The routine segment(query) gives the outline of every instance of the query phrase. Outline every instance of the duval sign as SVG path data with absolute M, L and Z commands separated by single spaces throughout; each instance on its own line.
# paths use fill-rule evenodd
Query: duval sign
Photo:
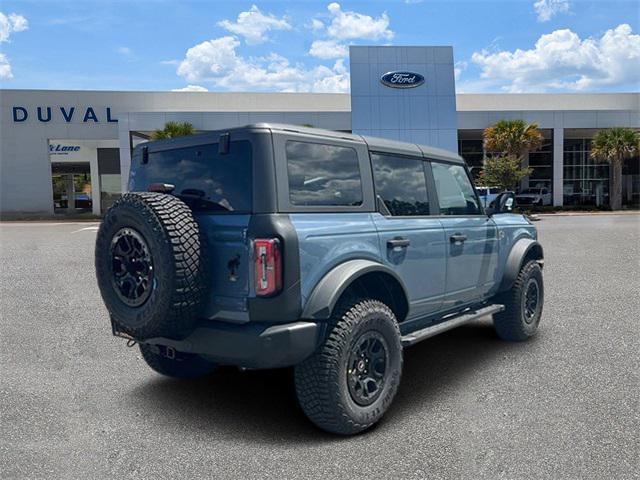
M 12 113 L 13 123 L 19 123 L 24 122 L 32 116 L 42 123 L 47 123 L 52 121 L 56 116 L 61 119 L 66 123 L 72 123 L 72 121 L 87 123 L 98 123 L 102 122 L 109 123 L 116 123 L 118 120 L 112 117 L 111 107 L 95 108 L 91 106 L 83 107 L 71 107 L 61 106 L 57 107 L 47 106 L 40 106 L 30 111 L 27 107 L 21 106 L 12 106 Z
M 383 85 L 393 88 L 414 88 L 422 85 L 425 81 L 424 76 L 417 73 L 405 71 L 391 71 L 382 75 L 380 80 Z

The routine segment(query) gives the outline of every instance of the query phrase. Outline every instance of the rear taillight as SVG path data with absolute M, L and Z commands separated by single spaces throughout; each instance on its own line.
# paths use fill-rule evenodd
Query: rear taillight
M 270 296 L 278 292 L 282 287 L 282 264 L 280 244 L 279 239 L 256 239 L 253 241 L 254 259 L 255 291 L 257 296 Z

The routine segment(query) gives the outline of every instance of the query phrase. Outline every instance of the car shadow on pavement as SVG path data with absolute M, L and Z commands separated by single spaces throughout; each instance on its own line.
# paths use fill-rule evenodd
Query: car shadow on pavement
M 221 368 L 215 373 L 203 379 L 192 381 L 168 379 L 149 373 L 149 381 L 142 384 L 131 392 L 130 400 L 133 408 L 143 411 L 148 421 L 157 416 L 157 424 L 163 425 L 165 418 L 171 418 L 184 428 L 206 432 L 214 436 L 233 437 L 242 441 L 290 444 L 295 443 L 325 443 L 329 441 L 339 441 L 343 438 L 322 432 L 308 421 L 296 401 L 293 383 L 293 369 L 242 372 L 234 368 Z M 479 363 L 503 354 L 507 349 L 518 348 L 517 344 L 509 344 L 498 339 L 490 323 L 485 321 L 464 326 L 420 343 L 405 351 L 403 376 L 400 390 L 381 428 L 418 410 L 423 410 L 431 397 L 436 396 L 444 389 L 464 388 L 464 379 L 479 368 Z M 375 434 L 376 427 L 369 434 Z

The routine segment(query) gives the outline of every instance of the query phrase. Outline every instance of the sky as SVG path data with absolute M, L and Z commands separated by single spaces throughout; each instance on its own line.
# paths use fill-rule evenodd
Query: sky
M 141 90 L 349 92 L 348 45 L 453 45 L 457 92 L 635 92 L 640 91 L 640 1 L 521 0 L 499 1 L 370 0 L 366 1 L 246 1 L 107 0 L 59 1 L 1 0 L 0 5 L 0 88 L 26 89 Z

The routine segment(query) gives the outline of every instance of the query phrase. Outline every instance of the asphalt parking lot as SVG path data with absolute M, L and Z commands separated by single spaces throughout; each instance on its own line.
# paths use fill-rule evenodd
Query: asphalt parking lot
M 0 223 L 0 369 L 0 476 L 4 478 L 310 478 L 550 478 L 638 478 L 640 417 L 640 215 L 604 215 L 594 216 L 546 217 L 537 224 L 546 255 L 545 277 L 546 299 L 540 335 L 526 344 L 507 344 L 498 339 L 486 319 L 421 343 L 406 351 L 403 381 L 391 411 L 377 428 L 358 437 L 340 438 L 320 432 L 305 419 L 294 398 L 289 370 L 244 373 L 229 368 L 202 380 L 187 382 L 161 378 L 145 365 L 136 347 L 128 350 L 124 340 L 113 338 L 94 278 L 93 249 L 96 228 L 92 224 Z

